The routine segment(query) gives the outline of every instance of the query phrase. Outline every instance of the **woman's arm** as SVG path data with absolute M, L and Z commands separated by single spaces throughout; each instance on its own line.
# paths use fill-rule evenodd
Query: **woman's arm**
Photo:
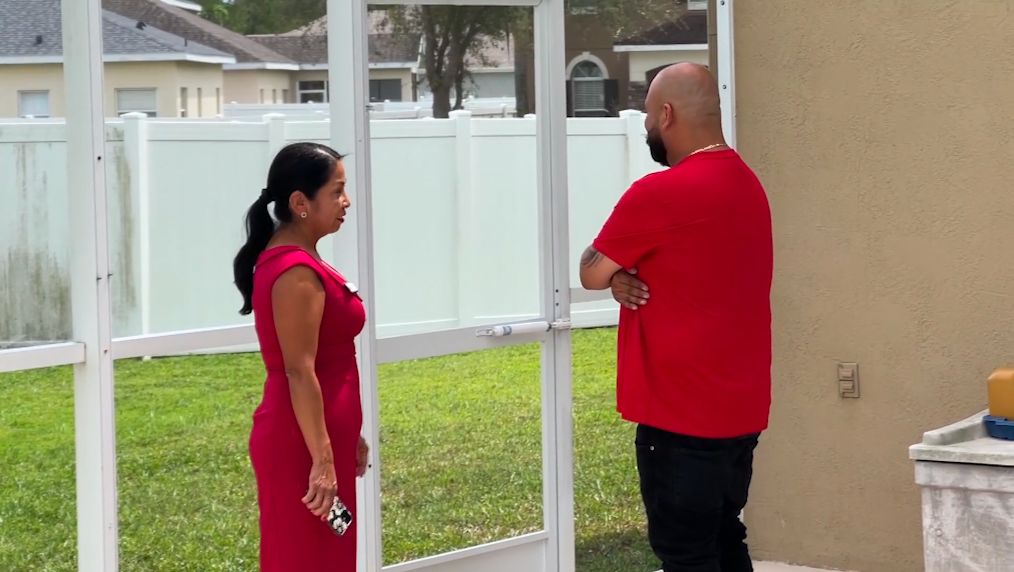
M 282 274 L 276 281 L 272 290 L 272 303 L 276 331 L 281 347 L 294 412 L 305 442 L 313 460 L 307 494 L 302 500 L 315 515 L 324 518 L 330 508 L 337 489 L 332 450 L 324 419 L 322 396 L 315 370 L 318 335 L 324 309 L 325 295 L 323 287 L 316 273 L 306 266 L 296 266 Z

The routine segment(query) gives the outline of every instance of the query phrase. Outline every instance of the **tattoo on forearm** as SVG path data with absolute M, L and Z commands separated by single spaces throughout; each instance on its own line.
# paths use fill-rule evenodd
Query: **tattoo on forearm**
M 581 263 L 581 267 L 589 267 L 593 266 L 601 259 L 601 255 L 595 248 L 590 246 L 585 251 L 582 256 Z

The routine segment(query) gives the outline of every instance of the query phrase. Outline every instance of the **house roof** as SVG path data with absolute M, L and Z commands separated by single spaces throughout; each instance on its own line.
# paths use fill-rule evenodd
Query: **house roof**
M 301 65 L 321 65 L 327 63 L 327 17 L 325 16 L 300 28 L 280 34 L 250 35 L 248 37 L 287 57 Z M 375 65 L 394 64 L 413 65 L 417 62 L 420 34 L 400 35 L 394 34 L 386 25 L 386 17 L 377 14 L 384 11 L 375 10 L 371 13 L 368 39 L 369 63 Z
M 418 65 L 420 34 L 395 34 L 385 10 L 369 10 L 368 19 L 368 40 L 369 62 L 373 66 L 396 65 Z M 249 37 L 282 54 L 302 65 L 321 65 L 327 63 L 327 15 L 304 26 L 284 33 L 271 35 L 253 35 Z M 478 55 L 469 54 L 465 60 L 468 68 L 507 69 L 514 65 L 514 43 L 511 37 L 507 40 L 488 40 Z
M 103 8 L 136 21 L 140 21 L 171 33 L 233 55 L 239 67 L 273 67 L 281 69 L 296 69 L 294 61 L 262 44 L 236 32 L 227 29 L 188 11 L 164 3 L 159 0 L 102 0 Z
M 707 44 L 708 36 L 707 13 L 696 11 L 686 13 L 681 17 L 673 21 L 667 22 L 638 34 L 615 42 L 614 45 L 633 45 L 640 46 L 694 44 Z
M 249 35 L 248 37 L 257 42 L 301 65 L 327 64 L 327 37 L 314 35 L 296 36 L 274 35 L 267 34 L 263 35 Z
M 319 65 L 327 63 L 327 35 L 312 35 L 299 36 L 281 35 L 250 35 L 251 38 L 301 65 Z M 418 58 L 419 35 L 413 38 L 391 34 L 373 34 L 368 37 L 369 64 L 399 64 L 414 65 Z
M 3 0 L 0 4 L 0 63 L 41 63 L 60 62 L 63 53 L 62 36 L 61 0 Z M 104 59 L 110 61 L 186 60 L 222 64 L 236 62 L 231 55 L 199 43 L 190 41 L 152 26 L 137 26 L 136 22 L 108 11 L 103 11 L 102 16 Z
M 367 20 L 367 25 L 368 35 L 393 33 L 392 26 L 388 17 L 388 11 L 384 9 L 371 9 L 368 11 Z M 328 17 L 325 15 L 301 27 L 278 35 L 283 36 L 322 35 L 327 35 L 327 29 Z

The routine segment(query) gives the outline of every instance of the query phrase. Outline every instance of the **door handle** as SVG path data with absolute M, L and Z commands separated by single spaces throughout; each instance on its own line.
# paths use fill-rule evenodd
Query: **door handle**
M 499 337 L 546 332 L 552 330 L 567 330 L 571 329 L 571 324 L 570 320 L 561 320 L 551 323 L 544 321 L 538 321 L 492 326 L 481 328 L 476 331 L 476 337 Z

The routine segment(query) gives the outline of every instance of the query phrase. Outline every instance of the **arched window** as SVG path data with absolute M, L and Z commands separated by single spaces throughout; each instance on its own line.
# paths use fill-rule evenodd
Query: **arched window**
M 586 60 L 580 62 L 572 68 L 571 76 L 573 93 L 573 107 L 575 113 L 599 111 L 605 111 L 605 75 L 601 67 L 593 61 Z

